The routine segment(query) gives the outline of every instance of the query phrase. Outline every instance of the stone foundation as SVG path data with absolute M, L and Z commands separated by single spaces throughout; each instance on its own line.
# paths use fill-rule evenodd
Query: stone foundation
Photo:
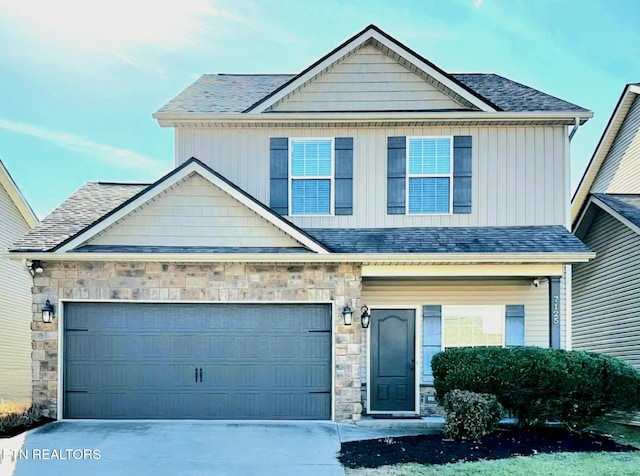
M 346 304 L 353 306 L 353 300 L 359 300 L 361 292 L 361 270 L 359 266 L 347 265 L 324 265 L 202 264 L 102 262 L 61 263 L 43 262 L 44 273 L 34 276 L 32 337 L 33 401 L 44 406 L 46 416 L 56 417 L 58 370 L 58 318 L 48 325 L 42 322 L 41 310 L 47 299 L 56 306 L 56 315 L 60 314 L 59 299 L 98 301 L 103 300 L 189 301 L 252 302 L 333 302 L 335 354 L 335 418 L 340 421 L 356 421 L 362 413 L 361 394 L 361 369 L 364 362 L 364 332 L 356 315 L 352 326 L 344 326 L 341 311 Z

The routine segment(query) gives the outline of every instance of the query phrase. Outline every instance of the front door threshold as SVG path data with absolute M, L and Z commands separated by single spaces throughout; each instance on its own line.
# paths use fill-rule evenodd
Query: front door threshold
M 370 414 L 369 416 L 374 419 L 391 419 L 402 420 L 421 419 L 421 415 L 401 414 Z

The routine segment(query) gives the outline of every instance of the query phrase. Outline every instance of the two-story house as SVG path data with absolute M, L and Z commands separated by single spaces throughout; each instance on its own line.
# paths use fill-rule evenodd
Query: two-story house
M 47 302 L 55 308 L 51 324 L 34 313 L 34 344 L 46 350 L 34 388 L 34 399 L 48 406 L 52 415 L 67 418 L 359 419 L 362 414 L 417 415 L 433 400 L 431 357 L 443 348 L 459 346 L 517 346 L 568 347 L 569 264 L 588 261 L 594 255 L 568 231 L 570 135 L 593 114 L 585 109 L 495 74 L 449 74 L 373 25 L 369 26 L 296 75 L 204 75 L 153 115 L 162 126 L 175 128 L 175 170 L 151 184 L 87 183 L 13 247 L 14 257 L 40 261 L 45 271 L 34 280 L 34 302 L 39 312 Z

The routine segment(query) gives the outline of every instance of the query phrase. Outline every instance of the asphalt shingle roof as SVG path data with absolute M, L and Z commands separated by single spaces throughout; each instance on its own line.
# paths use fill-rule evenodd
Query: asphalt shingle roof
M 343 253 L 533 253 L 588 252 L 587 247 L 561 226 L 533 226 L 529 227 L 448 227 L 357 229 L 309 229 L 303 230 L 334 252 Z M 84 185 L 30 231 L 13 245 L 11 251 L 48 251 L 84 229 L 147 187 L 142 184 L 120 184 L 91 182 Z M 298 248 L 273 249 L 259 248 L 217 248 L 133 247 L 107 247 L 94 245 L 82 247 L 77 251 L 92 252 L 182 252 L 243 253 L 276 252 L 289 253 L 305 251 Z
M 625 218 L 632 222 L 635 225 L 640 227 L 640 194 L 597 194 L 593 194 L 593 195 Z
M 145 188 L 144 184 L 117 184 L 94 182 L 88 182 L 74 193 L 51 213 L 19 240 L 13 244 L 11 251 L 32 251 L 49 250 L 82 230 Z
M 362 229 L 305 229 L 307 233 L 324 243 L 334 252 L 343 253 L 556 253 L 589 252 L 589 249 L 563 226 L 530 226 L 526 227 L 429 227 Z
M 263 74 L 247 75 L 225 74 L 205 74 L 158 110 L 158 113 L 199 114 L 208 114 L 241 113 L 248 108 L 295 76 L 290 74 L 267 75 Z M 453 77 L 480 95 L 492 102 L 504 111 L 519 112 L 550 111 L 588 111 L 583 108 L 535 89 L 495 74 L 475 73 L 471 74 L 452 74 Z

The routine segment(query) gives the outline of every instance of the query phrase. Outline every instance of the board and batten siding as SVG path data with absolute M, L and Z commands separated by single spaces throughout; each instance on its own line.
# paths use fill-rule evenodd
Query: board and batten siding
M 0 321 L 2 328 L 0 335 L 0 400 L 19 401 L 30 402 L 32 393 L 31 341 L 32 299 L 31 289 L 32 281 L 30 274 L 21 262 L 0 258 Z M 28 231 L 29 227 L 2 185 L 0 185 L 0 255 L 4 254 L 11 245 Z
M 496 127 L 307 127 L 196 128 L 177 127 L 175 146 L 176 167 L 192 157 L 196 157 L 265 204 L 269 204 L 269 143 L 271 137 L 354 137 L 353 216 L 288 216 L 290 220 L 302 228 L 323 227 L 399 227 L 422 226 L 499 226 L 564 225 L 567 199 L 566 158 L 566 128 L 562 126 L 502 126 Z M 453 136 L 472 136 L 472 212 L 468 214 L 440 215 L 388 215 L 386 197 L 387 183 L 387 136 Z
M 640 278 L 640 236 L 606 212 L 599 210 L 582 241 L 597 254 L 595 259 L 585 264 L 573 265 L 573 349 L 585 350 L 605 353 L 624 360 L 640 370 Z
M 271 110 L 279 112 L 308 111 L 348 111 L 421 110 L 452 110 L 468 109 L 413 72 L 401 65 L 397 61 L 371 45 L 365 45 L 274 105 Z
M 640 99 L 637 95 L 622 125 L 619 130 L 590 190 L 591 193 L 640 193 Z
M 186 246 L 253 247 L 297 247 L 301 245 L 269 222 L 197 174 L 193 174 L 121 220 L 89 242 L 92 245 Z

